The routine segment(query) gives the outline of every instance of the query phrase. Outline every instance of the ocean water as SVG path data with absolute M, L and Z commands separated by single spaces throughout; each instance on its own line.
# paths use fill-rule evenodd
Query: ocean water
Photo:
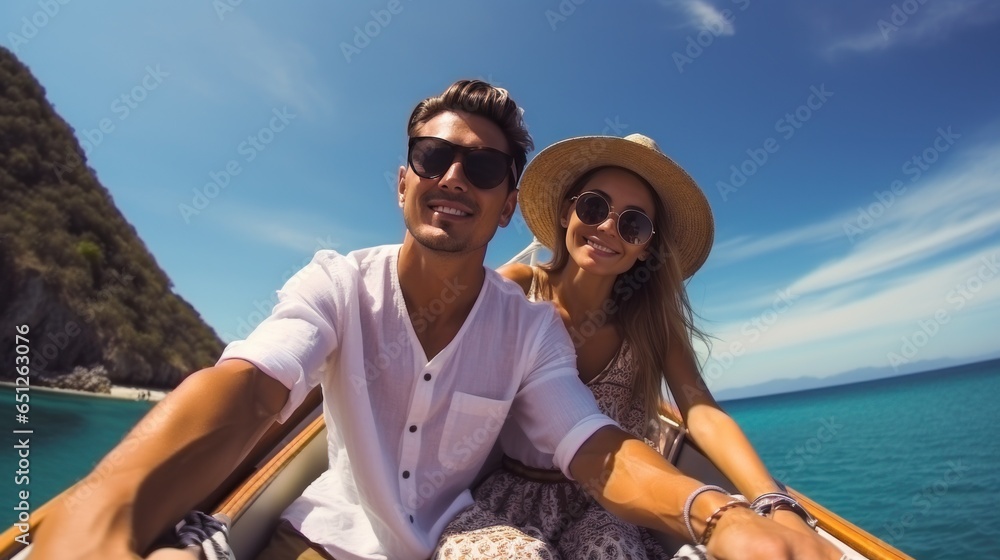
M 774 475 L 841 516 L 919 560 L 1000 558 L 1000 515 L 992 492 L 1000 487 L 1000 442 L 997 431 L 1000 420 L 1000 360 L 894 378 L 784 395 L 778 395 L 723 403 L 723 407 L 738 421 Z
M 0 520 L 6 527 L 18 520 L 18 513 L 14 508 L 20 503 L 19 491 L 28 491 L 30 511 L 34 511 L 54 496 L 80 479 L 102 458 L 154 404 L 147 401 L 133 401 L 30 390 L 28 424 L 19 424 L 15 418 L 15 390 L 3 385 L 0 389 L 0 403 L 5 403 L 9 416 L 0 424 L 3 428 L 3 450 L 0 454 Z M 18 474 L 21 449 L 15 448 L 23 438 L 28 438 L 28 474 Z M 31 429 L 33 434 L 14 434 L 13 430 Z
M 1000 447 L 995 430 L 1000 422 L 1000 360 L 890 379 L 790 394 L 724 402 L 723 407 L 739 422 L 774 475 L 831 510 L 919 560 L 1000 558 L 1000 515 L 991 491 L 1000 487 Z M 17 491 L 29 488 L 33 510 L 84 475 L 105 454 L 150 407 L 150 403 L 31 392 L 30 485 L 15 485 L 17 460 L 14 412 L 14 391 L 0 387 L 0 402 L 9 402 L 10 415 L 7 452 L 0 454 L 0 504 L 6 525 L 16 520 Z

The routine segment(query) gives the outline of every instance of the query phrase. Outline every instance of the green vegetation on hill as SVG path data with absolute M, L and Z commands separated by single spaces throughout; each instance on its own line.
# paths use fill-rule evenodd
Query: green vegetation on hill
M 173 387 L 186 374 L 215 362 L 223 344 L 189 304 L 172 292 L 171 282 L 115 205 L 109 193 L 98 181 L 71 129 L 46 100 L 45 91 L 11 52 L 0 47 L 0 361 L 13 365 L 13 325 L 29 324 L 33 338 L 33 372 L 47 379 L 67 374 L 75 368 L 103 369 L 113 383 Z

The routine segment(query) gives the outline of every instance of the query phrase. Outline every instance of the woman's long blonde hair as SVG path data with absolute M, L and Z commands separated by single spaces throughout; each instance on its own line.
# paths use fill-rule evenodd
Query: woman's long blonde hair
M 666 211 L 660 198 L 645 179 L 628 169 L 615 166 L 606 166 L 588 170 L 566 192 L 561 209 L 560 217 L 568 210 L 571 198 L 582 191 L 593 175 L 599 171 L 610 168 L 621 169 L 638 178 L 653 196 L 655 208 L 654 234 L 647 248 L 648 256 L 645 260 L 639 260 L 628 270 L 617 277 L 610 297 L 614 305 L 607 307 L 615 311 L 608 319 L 615 325 L 623 339 L 628 342 L 637 368 L 633 389 L 633 399 L 637 395 L 642 398 L 648 427 L 654 429 L 659 427 L 658 414 L 664 399 L 663 384 L 667 378 L 665 359 L 670 343 L 680 344 L 684 352 L 694 356 L 692 341 L 695 336 L 707 344 L 708 338 L 693 322 L 694 315 L 689 302 L 682 273 L 670 240 L 667 235 L 669 228 L 666 219 Z M 563 271 L 569 260 L 569 253 L 564 242 L 567 228 L 557 224 L 560 233 L 556 246 L 552 248 L 552 260 L 539 266 L 549 274 Z M 657 434 L 652 431 L 647 436 L 658 442 Z

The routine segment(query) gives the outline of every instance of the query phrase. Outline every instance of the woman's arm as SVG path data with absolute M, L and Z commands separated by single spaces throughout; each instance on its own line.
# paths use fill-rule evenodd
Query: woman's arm
M 781 491 L 750 442 L 736 422 L 720 408 L 702 379 L 693 356 L 685 350 L 683 345 L 678 342 L 670 344 L 665 366 L 668 372 L 667 384 L 675 399 L 690 436 L 706 455 L 737 488 L 741 493 L 751 500 L 764 493 Z M 775 520 L 793 529 L 811 530 L 796 514 L 786 511 L 780 511 L 775 513 Z
M 682 535 L 687 534 L 684 513 L 686 500 L 702 484 L 683 474 L 647 445 L 616 427 L 606 426 L 596 431 L 578 450 L 568 467 L 576 481 L 607 510 L 628 522 Z M 832 560 L 842 556 L 837 549 L 811 532 L 794 531 L 755 514 L 746 508 L 737 507 L 723 513 L 707 545 L 708 553 L 721 560 L 738 559 L 797 560 Z M 709 525 L 708 519 L 732 498 L 720 492 L 703 492 L 690 505 L 690 520 L 696 535 L 704 535 Z
M 763 493 L 780 491 L 777 485 L 745 435 L 733 419 L 719 407 L 700 375 L 693 355 L 686 351 L 681 343 L 672 341 L 669 345 L 665 366 L 668 373 L 667 384 L 675 399 L 690 436 L 726 477 L 730 479 L 741 493 L 751 500 Z

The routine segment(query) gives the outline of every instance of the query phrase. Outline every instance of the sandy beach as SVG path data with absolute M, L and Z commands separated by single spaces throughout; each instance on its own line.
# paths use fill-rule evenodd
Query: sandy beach
M 42 387 L 32 385 L 30 391 L 35 391 L 59 393 L 74 394 L 102 398 L 109 398 L 125 400 L 135 400 L 160 401 L 166 396 L 167 392 L 162 390 L 125 386 L 112 386 L 110 394 L 56 388 Z M 15 387 L 14 383 L 2 381 L 0 386 Z
M 167 392 L 161 390 L 124 386 L 112 386 L 110 397 L 132 400 L 137 400 L 160 401 L 166 396 Z

